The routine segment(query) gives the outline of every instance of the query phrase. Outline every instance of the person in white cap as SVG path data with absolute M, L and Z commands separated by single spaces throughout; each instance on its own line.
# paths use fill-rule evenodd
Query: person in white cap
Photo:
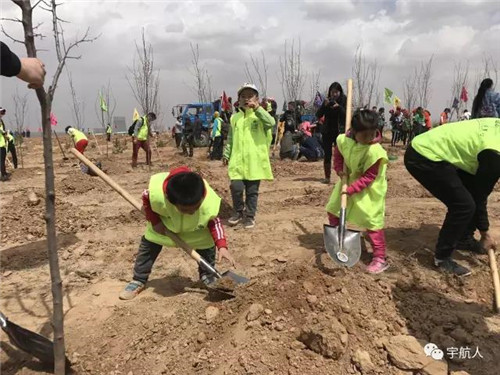
M 244 228 L 249 229 L 255 227 L 255 216 L 257 209 L 258 192 L 261 180 L 272 180 L 273 176 L 269 158 L 269 149 L 272 139 L 272 129 L 276 121 L 259 103 L 259 95 L 257 87 L 250 83 L 245 83 L 238 91 L 239 111 L 231 117 L 227 143 L 224 154 L 223 162 L 228 165 L 228 173 L 231 181 L 230 185 L 233 203 L 233 216 L 227 221 L 232 227 L 243 221 Z M 242 198 L 245 192 L 245 200 Z

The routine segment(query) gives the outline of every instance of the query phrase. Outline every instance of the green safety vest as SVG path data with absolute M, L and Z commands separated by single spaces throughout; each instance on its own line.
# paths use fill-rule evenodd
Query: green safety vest
M 152 210 L 159 215 L 164 225 L 171 231 L 177 234 L 191 247 L 195 249 L 206 249 L 214 246 L 214 242 L 211 234 L 208 228 L 208 222 L 218 216 L 220 207 L 221 199 L 205 181 L 206 194 L 200 207 L 193 215 L 189 215 L 180 213 L 175 206 L 169 202 L 164 193 L 163 188 L 164 181 L 168 177 L 169 173 L 160 173 L 152 176 L 149 185 L 149 197 Z M 145 234 L 145 238 L 150 241 L 160 245 L 172 247 L 176 246 L 174 242 L 167 236 L 162 235 L 155 232 L 150 222 L 148 222 Z
M 87 140 L 87 138 L 85 134 L 81 131 L 77 129 L 73 128 L 72 127 L 73 131 L 71 135 L 76 145 L 79 141 L 84 139 Z
M 112 132 L 112 127 L 111 126 L 107 126 L 106 132 L 107 134 L 111 134 Z
M 387 189 L 386 171 L 388 159 L 387 153 L 380 144 L 367 145 L 361 144 L 341 133 L 337 139 L 337 145 L 342 155 L 347 166 L 348 174 L 348 186 L 360 177 L 373 165 L 380 159 L 379 172 L 373 183 L 360 192 L 352 195 L 348 197 L 347 206 L 347 222 L 351 223 L 361 228 L 371 230 L 378 230 L 384 228 L 385 204 L 385 200 Z M 334 189 L 326 206 L 326 211 L 339 217 L 341 199 L 341 182 L 339 179 Z
M 271 112 L 272 110 L 272 103 L 268 101 L 267 104 L 267 109 L 266 107 L 267 112 Z
M 228 172 L 230 180 L 272 180 L 273 176 L 269 156 L 269 149 L 272 139 L 272 127 L 266 130 L 252 109 L 242 110 L 231 117 L 231 126 L 232 140 L 231 153 L 228 166 Z
M 144 141 L 148 139 L 149 131 L 149 126 L 147 116 L 143 116 L 142 119 L 142 124 L 137 134 L 137 139 L 140 141 Z
M 482 150 L 490 149 L 500 152 L 500 119 L 496 118 L 482 118 L 445 124 L 420 135 L 413 140 L 411 144 L 414 150 L 429 160 L 438 162 L 445 161 L 466 172 L 472 174 L 476 173 L 478 166 L 477 156 Z
M 0 120 L 0 147 L 6 147 L 6 141 L 4 136 L 3 133 L 5 130 L 5 128 L 3 120 Z
M 214 130 L 212 133 L 213 138 L 221 136 L 222 120 L 219 116 L 218 118 L 215 118 L 214 123 Z

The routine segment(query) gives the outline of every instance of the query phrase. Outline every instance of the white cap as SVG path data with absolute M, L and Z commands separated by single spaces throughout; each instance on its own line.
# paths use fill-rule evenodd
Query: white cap
M 251 83 L 244 83 L 238 90 L 237 94 L 240 95 L 241 91 L 242 91 L 247 88 L 249 88 L 253 90 L 257 93 L 258 96 L 259 92 L 256 86 L 257 85 L 255 85 Z

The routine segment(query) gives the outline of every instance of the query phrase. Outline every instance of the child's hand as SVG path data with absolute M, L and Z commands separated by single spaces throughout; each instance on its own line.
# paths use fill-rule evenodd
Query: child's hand
M 253 98 L 248 99 L 247 106 L 249 108 L 251 108 L 255 110 L 260 106 L 257 96 L 251 97 Z
M 226 247 L 223 247 L 218 249 L 218 253 L 217 262 L 219 263 L 221 262 L 223 258 L 229 261 L 233 267 L 235 267 L 235 263 L 234 259 Z
M 489 232 L 484 232 L 484 234 L 482 233 L 480 241 L 481 246 L 486 250 L 489 250 L 490 248 L 494 250 L 497 250 L 497 244 L 494 238 L 491 237 L 488 233 Z
M 342 178 L 346 175 L 343 170 L 339 170 L 341 171 L 336 171 L 336 174 L 341 178 Z
M 228 159 L 224 157 L 222 159 L 222 164 L 225 166 L 229 165 L 228 164 Z
M 158 233 L 158 234 L 165 235 L 166 233 L 166 228 L 162 222 L 160 220 L 160 222 L 154 225 L 153 227 L 154 231 Z

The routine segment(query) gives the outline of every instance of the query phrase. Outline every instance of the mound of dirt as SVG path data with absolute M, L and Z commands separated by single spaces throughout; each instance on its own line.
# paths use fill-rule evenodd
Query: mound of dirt
M 418 332 L 419 338 L 434 339 L 438 345 L 455 345 L 476 340 L 492 339 L 484 329 L 474 329 L 483 319 L 479 312 L 466 312 L 456 317 L 449 317 L 442 313 L 453 306 L 436 302 L 437 296 L 430 292 L 425 304 L 411 298 L 410 294 L 424 292 L 411 283 L 394 286 L 363 273 L 349 272 L 338 269 L 331 276 L 309 266 L 290 264 L 277 273 L 272 273 L 236 290 L 237 299 L 207 306 L 188 296 L 174 315 L 164 316 L 161 312 L 161 301 L 153 302 L 154 307 L 138 312 L 138 306 L 121 306 L 107 322 L 104 332 L 92 332 L 91 340 L 104 344 L 108 353 L 99 372 L 108 373 L 123 363 L 126 369 L 140 374 L 142 367 L 168 374 L 200 373 L 269 374 L 332 374 L 359 373 L 400 374 L 400 370 L 391 361 L 384 347 L 390 337 Z M 93 368 L 93 358 L 99 355 L 103 358 L 100 344 L 86 353 L 87 360 L 79 360 L 76 366 L 82 370 Z M 127 338 L 117 338 L 112 334 L 117 331 L 128 331 Z M 445 332 L 438 329 L 444 324 L 450 327 Z M 423 315 L 431 318 L 423 327 Z M 464 328 L 452 327 L 461 322 Z M 493 340 L 490 349 L 494 349 Z
M 84 174 L 77 170 L 72 170 L 67 177 L 63 178 L 56 188 L 61 190 L 65 194 L 71 195 L 74 194 L 83 194 L 92 190 L 97 189 L 101 191 L 105 189 L 108 189 L 108 185 L 104 182 L 98 177 L 93 177 L 87 174 Z

